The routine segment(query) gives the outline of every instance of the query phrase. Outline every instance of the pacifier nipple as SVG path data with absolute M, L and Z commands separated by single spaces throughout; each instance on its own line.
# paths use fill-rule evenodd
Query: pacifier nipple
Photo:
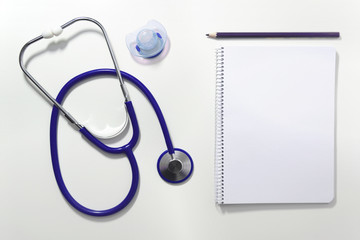
M 157 34 L 153 31 L 149 29 L 145 29 L 141 31 L 140 31 L 137 36 L 137 47 L 138 47 L 143 50 L 151 50 L 155 48 L 158 41 L 158 39 Z
M 150 58 L 155 57 L 160 54 L 163 50 L 165 46 L 167 39 L 167 35 L 166 31 L 162 25 L 156 21 L 152 20 L 147 23 L 148 24 L 134 32 L 127 35 L 126 40 L 127 46 L 130 52 L 133 56 L 145 58 Z

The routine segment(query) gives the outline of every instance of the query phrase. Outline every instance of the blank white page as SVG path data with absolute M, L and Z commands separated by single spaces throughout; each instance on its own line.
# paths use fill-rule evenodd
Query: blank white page
M 224 47 L 224 140 L 225 144 L 224 157 L 224 203 L 330 203 L 334 197 L 334 177 L 335 87 L 336 52 L 334 48 L 326 47 Z

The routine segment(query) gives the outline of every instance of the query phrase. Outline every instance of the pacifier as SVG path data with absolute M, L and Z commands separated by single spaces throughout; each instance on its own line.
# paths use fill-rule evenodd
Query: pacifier
M 134 32 L 127 35 L 126 38 L 126 43 L 129 50 L 132 55 L 136 57 L 148 58 L 152 58 L 158 56 L 163 50 L 167 41 L 167 33 L 164 27 L 158 22 L 154 20 L 151 20 L 144 26 Z

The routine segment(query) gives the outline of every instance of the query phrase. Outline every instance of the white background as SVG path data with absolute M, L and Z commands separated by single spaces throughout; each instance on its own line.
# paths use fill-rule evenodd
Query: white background
M 0 239 L 234 239 L 360 239 L 360 204 L 360 88 L 360 28 L 360 2 L 356 0 L 313 0 L 291 1 L 280 0 L 200 1 L 91 1 L 0 0 L 0 26 L 2 31 L 0 49 L 1 88 L 0 193 Z M 334 46 L 338 52 L 336 122 L 336 200 L 330 204 L 240 205 L 217 207 L 214 202 L 214 146 L 215 48 L 223 45 L 297 45 Z M 141 177 L 139 190 L 131 205 L 116 215 L 100 218 L 86 216 L 76 211 L 66 203 L 57 187 L 52 171 L 49 144 L 49 124 L 51 105 L 37 93 L 25 78 L 18 65 L 18 54 L 23 44 L 40 34 L 45 28 L 60 25 L 77 16 L 88 16 L 99 20 L 107 30 L 122 70 L 129 72 L 144 82 L 157 98 L 167 121 L 174 144 L 190 153 L 195 163 L 195 173 L 187 183 L 175 186 L 163 182 L 156 172 L 156 159 L 166 148 L 154 113 L 144 97 L 130 85 L 129 89 L 141 127 L 141 138 L 135 150 Z M 65 180 L 74 197 L 86 206 L 96 208 L 109 208 L 122 200 L 130 184 L 130 171 L 126 159 L 103 154 L 91 146 L 61 118 L 59 140 L 60 160 Z M 25 56 L 30 71 L 54 96 L 68 79 L 82 72 L 95 68 L 112 66 L 98 31 L 89 23 L 79 23 L 57 40 L 42 41 L 32 47 Z M 156 19 L 167 28 L 170 41 L 170 50 L 164 59 L 147 65 L 136 62 L 130 55 L 125 44 L 125 35 L 143 25 L 150 19 Z M 215 40 L 206 38 L 204 34 L 214 31 L 340 31 L 343 38 L 336 40 L 274 40 Z M 119 98 L 115 80 L 97 80 L 73 91 L 74 98 L 69 97 L 66 104 L 76 118 L 76 111 L 99 111 L 96 100 L 102 101 L 108 94 L 115 113 L 114 99 Z M 85 107 L 75 93 L 83 87 L 86 91 L 78 94 L 86 101 L 90 101 L 95 108 Z

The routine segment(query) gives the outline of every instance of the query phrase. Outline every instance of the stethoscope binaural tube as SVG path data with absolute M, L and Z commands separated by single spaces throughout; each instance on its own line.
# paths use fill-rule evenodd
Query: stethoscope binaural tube
M 23 61 L 24 54 L 27 48 L 31 45 L 39 41 L 39 40 L 51 38 L 54 36 L 59 36 L 63 30 L 76 22 L 83 21 L 87 21 L 96 24 L 100 29 L 104 37 L 106 43 L 115 68 L 116 73 L 119 80 L 120 86 L 125 99 L 125 102 L 130 101 L 130 97 L 127 89 L 122 78 L 118 64 L 113 50 L 111 46 L 110 41 L 104 27 L 97 20 L 87 17 L 79 17 L 73 19 L 58 27 L 52 30 L 46 31 L 42 33 L 42 34 L 27 42 L 22 48 L 19 55 L 19 64 L 23 72 L 39 91 L 43 93 L 46 98 L 61 111 L 68 120 L 78 128 L 82 128 L 82 126 L 66 109 L 62 107 L 40 83 L 29 73 Z

